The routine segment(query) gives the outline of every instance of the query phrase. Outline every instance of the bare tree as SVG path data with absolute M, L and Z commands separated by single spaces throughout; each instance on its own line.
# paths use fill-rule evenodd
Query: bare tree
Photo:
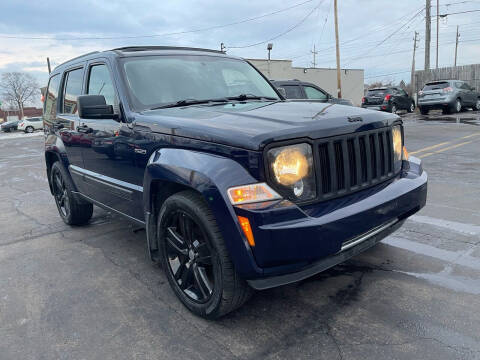
M 1 95 L 4 101 L 18 108 L 21 114 L 21 118 L 23 118 L 24 114 L 23 110 L 25 105 L 33 101 L 35 96 L 39 95 L 39 86 L 34 77 L 29 74 L 17 72 L 10 72 L 2 74 L 0 86 Z

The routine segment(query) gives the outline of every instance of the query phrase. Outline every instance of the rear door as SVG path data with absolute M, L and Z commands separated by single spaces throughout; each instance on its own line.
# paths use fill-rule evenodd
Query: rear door
M 462 90 L 464 90 L 465 98 L 465 103 L 469 105 L 474 105 L 476 101 L 475 94 L 467 83 L 463 82 L 462 86 Z
M 398 95 L 399 101 L 401 104 L 401 108 L 404 110 L 408 110 L 410 107 L 411 101 L 408 95 L 404 90 L 400 88 L 396 88 L 397 93 Z
M 287 85 L 282 86 L 285 90 L 287 99 L 304 99 L 305 97 L 301 86 L 299 85 L 289 85 L 285 84 Z

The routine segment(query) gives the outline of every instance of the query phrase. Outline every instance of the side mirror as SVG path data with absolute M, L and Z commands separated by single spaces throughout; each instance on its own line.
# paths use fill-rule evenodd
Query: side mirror
M 278 87 L 277 90 L 283 97 L 284 98 L 286 99 L 287 98 L 286 91 L 284 88 L 280 87 Z
M 77 97 L 77 102 L 78 114 L 80 118 L 89 119 L 116 119 L 119 117 L 114 113 L 112 105 L 107 105 L 104 95 L 81 95 Z

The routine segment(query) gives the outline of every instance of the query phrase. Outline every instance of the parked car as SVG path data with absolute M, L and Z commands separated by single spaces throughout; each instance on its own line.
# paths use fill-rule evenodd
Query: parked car
M 316 85 L 311 83 L 297 80 L 283 80 L 285 81 L 271 80 L 272 84 L 279 89 L 288 100 L 297 101 L 304 101 L 325 102 L 353 106 L 352 101 L 345 99 L 339 99 L 334 97 L 330 94 Z
M 50 189 L 61 217 L 66 224 L 84 225 L 91 219 L 94 204 L 119 214 L 146 229 L 146 247 L 152 259 L 161 263 L 174 293 L 186 307 L 199 316 L 217 318 L 241 306 L 255 289 L 266 289 L 305 279 L 363 252 L 400 227 L 405 219 L 426 205 L 427 176 L 419 159 L 409 156 L 404 147 L 402 120 L 397 116 L 334 104 L 286 101 L 262 73 L 246 61 L 214 50 L 166 47 L 128 47 L 88 54 L 60 65 L 51 72 L 44 109 L 46 166 Z M 62 129 L 70 129 L 70 146 L 63 146 Z M 103 142 L 109 150 L 113 144 L 113 157 L 99 150 Z M 75 138 L 82 141 L 82 146 L 74 146 Z
M 403 89 L 396 87 L 383 87 L 381 88 L 368 89 L 367 93 L 362 99 L 362 108 L 384 111 L 394 113 L 400 110 L 405 110 L 412 113 L 415 109 L 415 101 Z
M 418 104 L 420 112 L 425 115 L 432 109 L 441 109 L 444 114 L 453 113 L 457 113 L 470 106 L 474 110 L 480 110 L 480 93 L 463 81 L 457 80 L 442 80 L 442 81 L 428 82 L 418 94 Z
M 2 124 L 1 125 L 1 130 L 5 132 L 17 131 L 19 121 L 17 120 L 15 121 L 8 121 Z
M 42 118 L 38 117 L 34 117 L 30 118 L 25 118 L 19 122 L 18 126 L 18 130 L 21 130 L 27 133 L 32 133 L 36 130 L 41 129 L 43 129 L 43 122 Z

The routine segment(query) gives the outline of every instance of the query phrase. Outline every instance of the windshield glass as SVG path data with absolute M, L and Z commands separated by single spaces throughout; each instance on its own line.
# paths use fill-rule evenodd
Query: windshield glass
M 435 90 L 439 89 L 443 89 L 449 87 L 449 83 L 447 82 L 437 82 L 435 83 L 430 83 L 425 85 L 423 89 L 423 91 Z
M 212 56 L 195 56 L 176 55 L 172 56 L 151 56 L 126 58 L 122 60 L 127 85 L 135 108 L 143 110 L 183 100 L 199 100 L 216 99 L 228 97 L 234 97 L 244 94 L 251 96 L 268 97 L 279 99 L 278 95 L 270 85 L 250 64 L 241 60 Z

